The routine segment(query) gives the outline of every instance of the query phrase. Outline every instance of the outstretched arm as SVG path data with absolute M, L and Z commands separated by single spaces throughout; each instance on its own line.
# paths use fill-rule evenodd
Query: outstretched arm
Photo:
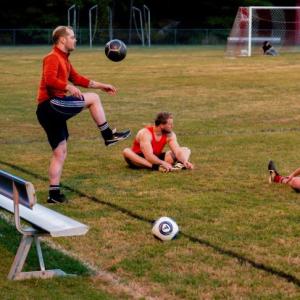
M 113 86 L 109 84 L 99 83 L 101 82 L 90 81 L 88 85 L 88 89 L 89 88 L 99 89 L 111 95 L 115 95 L 117 92 L 116 88 Z M 78 89 L 75 85 L 69 84 L 67 84 L 65 89 L 72 95 L 79 98 L 82 96 L 82 93 L 79 88 Z
M 113 86 L 109 84 L 105 84 L 100 82 L 92 81 L 90 81 L 88 85 L 88 89 L 89 88 L 99 89 L 111 95 L 115 95 L 117 92 L 116 88 Z M 79 97 L 79 99 L 82 95 L 82 93 L 79 88 L 71 84 L 67 84 L 66 89 L 70 94 L 76 97 Z
M 79 74 L 71 64 L 70 68 L 70 72 L 69 79 L 74 85 L 77 85 L 89 88 L 99 89 L 111 95 L 115 95 L 117 91 L 115 87 L 109 84 L 101 83 L 103 82 L 98 82 L 93 80 L 89 80 L 89 79 Z M 68 91 L 75 96 L 79 94 L 80 90 L 75 87 L 75 90 L 73 85 L 68 85 L 67 88 Z
M 105 92 L 106 92 L 111 95 L 115 95 L 117 93 L 117 89 L 112 85 L 99 82 L 98 82 L 91 80 L 89 83 L 89 88 L 99 89 Z

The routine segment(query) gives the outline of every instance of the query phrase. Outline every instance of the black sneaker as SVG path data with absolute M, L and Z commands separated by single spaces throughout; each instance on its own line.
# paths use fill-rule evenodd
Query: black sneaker
M 58 195 L 54 197 L 55 196 L 50 196 L 49 194 L 47 201 L 49 203 L 67 203 L 68 201 L 64 194 L 60 194 Z
M 129 137 L 131 135 L 131 131 L 130 130 L 126 130 L 121 132 L 113 131 L 113 134 L 111 139 L 109 139 L 105 140 L 105 144 L 106 146 L 110 146 Z
M 268 164 L 268 170 L 270 175 L 269 176 L 269 183 L 270 183 L 274 182 L 275 176 L 278 176 L 279 174 L 276 168 L 275 164 L 271 159 Z

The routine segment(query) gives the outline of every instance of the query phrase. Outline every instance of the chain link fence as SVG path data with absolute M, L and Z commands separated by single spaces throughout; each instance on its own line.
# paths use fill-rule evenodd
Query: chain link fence
M 230 29 L 151 29 L 151 45 L 225 45 L 227 42 L 227 38 L 230 32 Z M 0 46 L 36 45 L 48 45 L 52 44 L 51 36 L 53 29 L 0 29 Z M 113 29 L 113 37 L 123 40 L 127 44 L 130 36 L 131 44 L 136 45 L 141 45 L 142 43 L 140 34 L 133 28 L 130 35 L 129 29 Z M 109 39 L 109 31 L 104 29 L 94 32 L 92 41 L 93 45 L 104 45 Z M 76 33 L 78 45 L 89 45 L 90 41 L 89 28 L 79 28 Z M 145 33 L 144 43 L 148 46 L 148 40 Z

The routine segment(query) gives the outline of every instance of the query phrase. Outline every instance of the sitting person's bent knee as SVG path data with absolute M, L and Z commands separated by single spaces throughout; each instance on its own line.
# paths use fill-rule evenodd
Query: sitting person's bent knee
M 127 157 L 131 150 L 130 148 L 125 148 L 122 153 L 123 153 L 123 156 L 126 157 Z
M 187 153 L 191 154 L 191 150 L 187 147 L 181 147 L 182 150 Z

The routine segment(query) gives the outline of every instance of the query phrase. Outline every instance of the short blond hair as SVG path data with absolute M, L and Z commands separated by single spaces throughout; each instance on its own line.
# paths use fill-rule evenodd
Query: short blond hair
M 60 37 L 63 37 L 68 35 L 67 29 L 68 31 L 68 29 L 72 30 L 74 29 L 70 26 L 59 26 L 55 28 L 52 33 L 52 40 L 54 44 L 57 44 L 59 40 Z

